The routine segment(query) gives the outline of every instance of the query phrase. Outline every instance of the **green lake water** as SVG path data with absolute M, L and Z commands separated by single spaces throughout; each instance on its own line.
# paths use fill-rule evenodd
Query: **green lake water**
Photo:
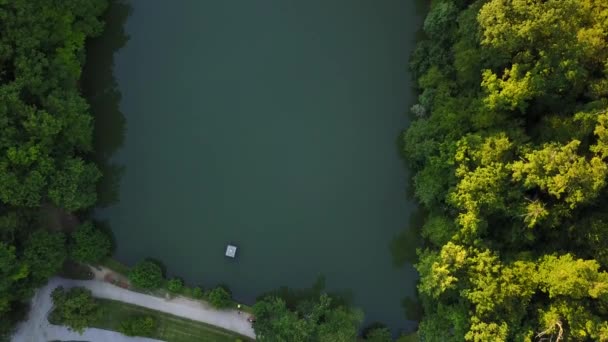
M 257 295 L 281 286 L 308 287 L 321 275 L 329 289 L 351 293 L 354 304 L 364 309 L 367 322 L 383 321 L 396 331 L 411 328 L 400 302 L 406 297 L 414 297 L 416 274 L 411 264 L 396 264 L 389 245 L 397 235 L 408 229 L 415 206 L 406 194 L 409 174 L 399 153 L 398 138 L 408 124 L 408 109 L 414 102 L 407 65 L 421 21 L 420 9 L 411 0 L 214 0 L 169 1 L 139 0 L 110 9 L 106 34 L 90 43 L 84 86 L 97 121 L 96 142 L 106 177 L 101 187 L 102 206 L 96 215 L 110 226 L 116 238 L 116 258 L 130 265 L 148 256 L 163 261 L 170 275 L 182 276 L 189 284 L 228 284 L 236 298 L 251 303 Z M 227 243 L 239 246 L 235 261 L 223 255 Z

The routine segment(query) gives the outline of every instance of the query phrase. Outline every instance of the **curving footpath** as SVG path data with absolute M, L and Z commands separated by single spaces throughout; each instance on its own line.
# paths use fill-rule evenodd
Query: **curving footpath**
M 136 338 L 128 337 L 116 332 L 92 328 L 86 330 L 83 335 L 70 331 L 66 327 L 52 325 L 48 322 L 47 317 L 52 308 L 51 292 L 58 286 L 62 286 L 66 288 L 81 286 L 91 290 L 94 297 L 110 299 L 144 307 L 220 327 L 255 339 L 255 334 L 245 314 L 240 314 L 235 310 L 217 310 L 202 302 L 182 297 L 171 299 L 161 298 L 127 290 L 99 280 L 73 280 L 56 277 L 51 279 L 46 286 L 38 290 L 32 301 L 32 307 L 27 321 L 21 323 L 12 338 L 12 342 L 34 342 L 60 340 L 85 340 L 99 342 L 158 342 L 158 340 L 146 338 Z

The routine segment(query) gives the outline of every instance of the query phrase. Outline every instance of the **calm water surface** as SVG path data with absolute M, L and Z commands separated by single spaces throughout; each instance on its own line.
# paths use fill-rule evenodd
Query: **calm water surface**
M 99 211 L 99 217 L 107 220 L 117 239 L 116 258 L 130 264 L 149 256 L 164 261 L 171 275 L 179 275 L 192 284 L 228 283 L 236 298 L 250 302 L 261 293 L 281 286 L 308 287 L 322 274 L 329 290 L 351 291 L 355 304 L 365 310 L 367 322 L 383 321 L 396 330 L 408 328 L 400 300 L 414 294 L 416 275 L 411 265 L 395 266 L 389 247 L 392 239 L 406 228 L 414 207 L 406 197 L 408 173 L 398 153 L 397 138 L 408 123 L 406 112 L 413 101 L 407 63 L 421 19 L 412 0 L 261 0 L 249 1 L 217 0 L 165 1 L 139 0 L 130 2 L 131 12 L 123 26 L 128 41 L 113 27 L 99 45 L 122 39 L 114 48 L 124 45 L 113 57 L 114 92 L 109 90 L 92 101 L 98 123 L 97 144 L 112 145 L 111 167 L 121 175 L 114 203 Z M 238 245 L 238 258 L 232 261 L 223 256 L 227 242 Z M 96 49 L 90 59 L 109 57 L 106 66 L 111 69 L 112 55 Z M 109 99 L 117 104 L 112 113 L 112 105 L 101 105 Z

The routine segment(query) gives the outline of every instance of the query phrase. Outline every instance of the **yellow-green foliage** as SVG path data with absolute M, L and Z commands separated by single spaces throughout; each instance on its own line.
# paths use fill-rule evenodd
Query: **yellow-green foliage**
M 533 341 L 537 335 L 563 339 L 608 341 L 608 251 L 608 192 L 606 188 L 608 146 L 608 1 L 598 0 L 436 0 L 423 26 L 427 37 L 419 43 L 410 63 L 420 89 L 419 104 L 425 111 L 404 134 L 404 152 L 415 171 L 414 180 L 415 194 L 431 214 L 421 232 L 428 243 L 420 251 L 416 267 L 420 274 L 419 292 L 424 312 L 418 333 L 424 341 Z

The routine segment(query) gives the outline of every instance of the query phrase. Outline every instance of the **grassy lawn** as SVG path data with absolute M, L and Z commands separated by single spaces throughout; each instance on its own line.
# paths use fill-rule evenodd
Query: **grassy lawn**
M 118 331 L 121 322 L 130 317 L 137 316 L 150 316 L 155 318 L 158 323 L 158 328 L 155 334 L 149 337 L 171 342 L 187 342 L 214 341 L 223 342 L 250 341 L 250 339 L 233 333 L 220 328 L 199 322 L 186 319 L 168 314 L 121 302 L 103 299 L 97 299 L 103 310 L 103 316 L 92 326 L 103 329 Z

